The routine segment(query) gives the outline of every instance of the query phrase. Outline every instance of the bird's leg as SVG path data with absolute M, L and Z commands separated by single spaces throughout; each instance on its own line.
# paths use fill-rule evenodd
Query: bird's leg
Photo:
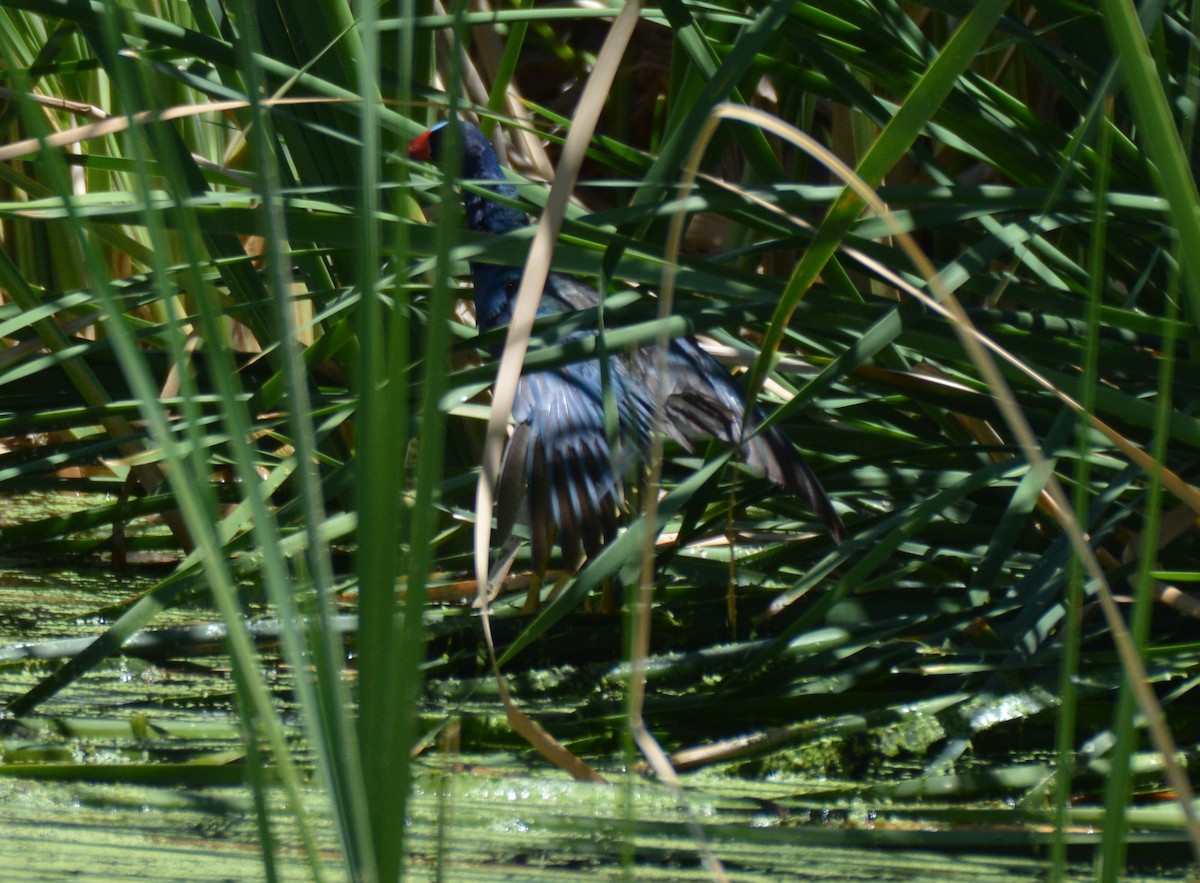
M 621 608 L 618 600 L 613 578 L 609 577 L 604 580 L 602 584 L 600 598 L 597 613 L 604 615 L 614 615 L 620 612 Z
M 550 556 L 549 551 L 554 543 L 552 535 L 548 540 L 541 542 L 531 542 L 531 576 L 525 602 L 521 612 L 526 615 L 534 615 L 540 611 L 540 594 L 545 581 Z
M 544 581 L 544 574 L 535 570 L 531 575 L 530 582 L 527 592 L 526 599 L 522 609 L 522 614 L 531 616 L 538 613 L 540 609 L 540 594 Z

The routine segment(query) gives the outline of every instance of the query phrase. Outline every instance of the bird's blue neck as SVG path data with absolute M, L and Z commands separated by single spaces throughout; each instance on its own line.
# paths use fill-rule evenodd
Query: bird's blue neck
M 480 332 L 486 332 L 496 327 L 510 323 L 522 274 L 519 269 L 497 265 L 471 262 L 472 274 L 474 284 L 476 320 Z
M 477 193 L 463 190 L 463 202 L 467 223 L 471 229 L 479 232 L 506 233 L 527 226 L 528 222 L 523 212 L 496 202 Z M 516 199 L 516 191 L 506 183 L 487 187 L 501 197 Z
M 495 182 L 487 185 L 487 189 L 504 199 L 517 200 L 516 190 L 507 183 L 497 158 L 489 143 L 477 128 L 463 126 L 463 172 L 465 180 Z M 477 193 L 463 189 L 463 202 L 467 221 L 470 228 L 479 232 L 505 233 L 527 226 L 528 220 L 523 212 Z

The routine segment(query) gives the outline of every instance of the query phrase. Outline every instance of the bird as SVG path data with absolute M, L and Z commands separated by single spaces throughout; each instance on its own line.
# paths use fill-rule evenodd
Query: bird
M 503 543 L 523 516 L 529 528 L 531 563 L 535 574 L 544 573 L 556 543 L 565 569 L 574 571 L 616 537 L 625 501 L 623 476 L 648 460 L 658 372 L 653 346 L 606 354 L 608 382 L 617 410 L 617 432 L 611 445 L 605 417 L 603 368 L 598 357 L 520 376 L 512 410 L 513 427 L 503 454 L 497 490 L 497 533 Z M 764 415 L 757 406 L 744 426 L 746 394 L 734 377 L 690 337 L 668 342 L 664 432 L 686 450 L 694 451 L 693 442 L 710 437 L 738 447 L 746 464 L 798 498 L 823 524 L 836 544 L 848 538 L 847 530 L 819 479 L 778 427 L 754 432 Z M 457 118 L 462 179 L 480 184 L 479 190 L 460 188 L 467 227 L 476 232 L 506 234 L 530 225 L 513 186 L 508 183 L 493 147 L 477 126 Z M 474 260 L 471 264 L 476 322 L 481 333 L 509 324 L 522 276 L 522 269 Z M 567 313 L 598 306 L 602 300 L 596 288 L 567 273 L 549 273 L 538 309 L 538 316 Z M 442 156 L 451 121 L 443 121 L 409 143 L 410 159 L 436 163 Z M 572 336 L 596 335 L 586 330 L 573 332 Z

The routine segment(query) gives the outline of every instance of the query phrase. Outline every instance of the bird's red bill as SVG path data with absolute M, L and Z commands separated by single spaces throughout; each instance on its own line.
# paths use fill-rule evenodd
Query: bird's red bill
M 431 153 L 429 141 L 433 130 L 429 130 L 410 142 L 409 147 L 409 154 L 410 158 L 420 161 L 429 161 L 431 157 Z

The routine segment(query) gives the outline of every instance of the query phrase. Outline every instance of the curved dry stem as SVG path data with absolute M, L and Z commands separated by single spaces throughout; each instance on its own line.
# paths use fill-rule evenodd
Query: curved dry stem
M 549 271 L 554 248 L 589 143 L 618 66 L 638 18 L 638 3 L 629 3 L 613 24 L 582 94 L 545 207 L 530 248 L 495 383 L 476 496 L 475 548 L 476 602 L 480 609 L 487 653 L 509 724 L 548 760 L 580 779 L 599 781 L 603 779 L 516 706 L 498 666 L 488 610 L 489 555 L 494 494 L 511 411 L 537 309 Z

